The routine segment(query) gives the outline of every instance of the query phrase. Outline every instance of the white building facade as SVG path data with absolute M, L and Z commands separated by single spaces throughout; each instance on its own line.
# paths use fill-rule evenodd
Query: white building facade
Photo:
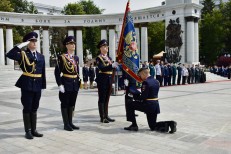
M 83 65 L 83 47 L 82 28 L 85 27 L 101 26 L 101 39 L 107 39 L 109 43 L 109 54 L 115 62 L 116 57 L 117 37 L 120 33 L 124 14 L 122 13 L 117 14 L 83 15 L 54 15 L 32 14 L 11 13 L 7 12 L 0 12 L 0 65 L 5 65 L 5 52 L 6 52 L 13 47 L 13 37 L 12 28 L 15 26 L 32 26 L 37 33 L 40 33 L 39 29 L 42 29 L 43 39 L 42 49 L 43 53 L 46 58 L 46 66 L 49 67 L 49 59 L 50 55 L 49 48 L 49 27 L 68 27 L 68 35 L 73 35 L 76 31 L 76 38 L 77 54 L 79 57 L 80 65 Z M 167 27 L 170 20 L 175 20 L 178 18 L 181 25 L 181 31 L 184 31 L 181 35 L 183 44 L 179 51 L 181 58 L 180 62 L 185 63 L 195 63 L 199 61 L 198 24 L 202 7 L 199 3 L 199 0 L 166 0 L 165 5 L 134 11 L 132 12 L 137 38 L 138 49 L 140 49 L 141 61 L 148 61 L 148 42 L 147 23 L 161 21 L 165 21 Z M 3 33 L 3 27 L 6 27 L 7 32 L 5 37 Z M 4 51 L 4 39 L 7 39 L 6 44 L 6 51 Z M 7 62 L 7 66 L 13 63 Z

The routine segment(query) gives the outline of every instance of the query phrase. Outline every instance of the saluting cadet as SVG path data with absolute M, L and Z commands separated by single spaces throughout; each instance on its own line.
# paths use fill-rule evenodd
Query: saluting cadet
M 112 62 L 111 58 L 107 55 L 108 51 L 108 45 L 107 41 L 103 39 L 103 40 L 100 41 L 97 46 L 100 50 L 100 54 L 96 59 L 96 63 L 97 67 L 99 70 L 99 74 L 98 74 L 96 79 L 98 91 L 98 95 L 99 97 L 98 101 L 98 105 L 100 117 L 100 121 L 103 123 L 105 123 L 114 122 L 115 120 L 110 118 L 108 115 L 108 110 L 109 98 L 111 93 L 112 77 L 112 73 L 114 68 L 118 67 L 118 63 L 116 62 Z
M 72 121 L 73 117 L 74 114 L 73 114 L 75 107 L 77 97 L 81 81 L 79 75 L 79 60 L 78 56 L 74 55 L 75 47 L 75 37 L 73 36 L 69 36 L 64 39 L 63 44 L 67 48 L 67 52 L 63 54 L 58 57 L 58 64 L 55 68 L 55 76 L 57 84 L 59 87 L 59 98 L 61 102 L 61 110 L 64 126 L 64 130 L 71 131 L 73 131 L 73 129 L 79 129 L 79 127 L 75 126 Z M 62 72 L 62 77 L 61 75 Z
M 136 122 L 135 114 L 135 110 L 137 110 L 146 113 L 148 124 L 151 130 L 165 132 L 173 133 L 176 132 L 176 127 L 177 123 L 174 121 L 168 121 L 156 122 L 157 116 L 160 112 L 159 104 L 158 99 L 158 94 L 160 86 L 160 83 L 149 74 L 149 70 L 146 68 L 141 68 L 138 72 L 138 74 L 143 82 L 142 83 L 141 92 L 137 90 L 134 86 L 130 86 L 129 89 L 130 94 L 128 94 L 128 97 L 132 97 L 126 101 L 128 101 L 129 102 L 125 103 L 126 107 L 126 111 L 127 121 L 129 121 L 133 123 L 128 127 L 123 128 L 126 130 L 133 131 L 138 131 L 138 126 Z M 169 132 L 169 128 L 171 129 Z
M 21 102 L 23 106 L 23 117 L 25 132 L 25 138 L 29 139 L 33 139 L 33 137 L 41 137 L 44 135 L 39 133 L 38 133 L 36 129 L 37 119 L 37 111 L 39 106 L 39 102 L 41 97 L 41 89 L 46 89 L 45 65 L 45 60 L 43 55 L 36 51 L 37 45 L 37 40 L 38 34 L 34 32 L 29 32 L 31 33 L 26 34 L 23 39 L 23 43 L 20 44 L 16 46 L 7 53 L 6 56 L 11 59 L 18 61 L 18 62 L 23 73 L 20 77 L 16 83 L 17 87 L 21 88 Z M 21 48 L 27 46 L 26 50 L 25 51 L 21 50 Z

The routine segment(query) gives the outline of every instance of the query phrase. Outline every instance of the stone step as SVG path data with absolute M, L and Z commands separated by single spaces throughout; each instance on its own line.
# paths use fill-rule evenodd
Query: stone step
M 206 82 L 218 81 L 222 81 L 229 80 L 227 77 L 223 77 L 219 75 L 214 74 L 209 72 L 206 72 Z

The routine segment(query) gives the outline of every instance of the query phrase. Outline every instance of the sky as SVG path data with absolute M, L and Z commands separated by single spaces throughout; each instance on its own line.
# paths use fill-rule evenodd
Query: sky
M 105 9 L 105 12 L 104 10 L 103 14 L 118 13 L 123 13 L 125 10 L 126 4 L 128 0 L 93 0 L 96 5 L 97 6 L 101 9 Z M 160 6 L 162 1 L 165 1 L 163 0 L 130 0 L 130 6 L 131 10 L 136 10 L 153 7 Z M 39 3 L 49 5 L 60 7 L 62 8 L 69 3 L 72 3 L 80 1 L 78 0 L 29 0 L 27 1 L 31 1 L 35 3 Z

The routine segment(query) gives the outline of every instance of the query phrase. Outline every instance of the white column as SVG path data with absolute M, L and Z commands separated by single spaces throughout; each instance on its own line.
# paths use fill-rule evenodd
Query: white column
M 115 34 L 115 38 L 116 36 L 115 40 L 116 40 L 115 48 L 117 51 L 118 47 L 120 36 L 122 25 L 116 25 Z
M 34 27 L 34 33 L 35 31 L 38 35 L 37 42 L 37 51 L 41 53 L 41 45 L 40 32 L 40 27 Z
M 144 24 L 141 28 L 141 60 L 142 62 L 147 61 L 148 61 L 148 39 L 147 26 L 145 25 Z
M 12 27 L 9 26 L 9 28 L 7 25 L 6 30 L 6 41 L 7 39 L 6 44 L 6 52 L 9 52 L 13 47 L 13 36 Z M 10 60 L 12 59 L 7 58 L 7 65 L 14 65 L 14 60 Z
M 110 26 L 109 29 L 109 55 L 112 59 L 112 61 L 116 61 L 116 56 L 115 41 L 116 43 L 115 36 L 115 26 Z
M 0 65 L 5 65 L 5 59 L 4 44 L 4 39 L 3 28 L 0 24 Z
M 76 31 L 77 38 L 76 42 L 77 40 L 76 44 L 77 48 L 77 55 L 79 58 L 79 66 L 83 67 L 84 63 L 83 58 L 83 47 L 82 32 L 82 28 L 80 27 L 78 27 Z
M 195 46 L 194 52 L 195 50 L 194 55 L 194 62 L 198 63 L 199 61 L 199 35 L 198 20 L 200 19 L 196 18 L 194 21 L 194 29 L 195 27 L 194 32 L 194 45 L 195 43 L 194 48 Z
M 140 41 L 140 32 L 139 27 L 136 27 L 135 29 L 136 35 L 136 39 L 138 51 L 139 55 L 141 55 Z M 138 24 L 138 26 L 139 26 L 139 25 Z
M 49 34 L 48 27 L 43 27 L 43 54 L 45 57 L 45 63 L 46 67 L 50 67 L 50 63 L 49 60 L 50 62 L 50 58 L 49 43 Z
M 101 29 L 101 40 L 104 39 L 108 40 L 107 39 L 107 27 L 106 26 L 102 26 Z
M 193 17 L 188 17 L 187 20 L 187 42 L 186 40 L 187 45 L 186 49 L 187 49 L 186 55 L 187 55 L 186 63 L 193 63 L 194 61 L 194 44 L 195 46 L 194 41 L 194 21 Z
M 68 29 L 68 36 L 74 36 L 74 30 L 70 29 Z

